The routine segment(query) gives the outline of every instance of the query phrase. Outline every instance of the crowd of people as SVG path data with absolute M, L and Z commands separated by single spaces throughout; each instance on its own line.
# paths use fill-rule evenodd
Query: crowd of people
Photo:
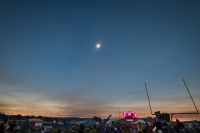
M 200 123 L 198 122 L 194 123 L 194 122 L 187 123 L 183 123 L 178 120 L 175 121 L 177 122 L 167 122 L 164 120 L 160 120 L 157 118 L 155 118 L 151 121 L 139 122 L 136 124 L 129 122 L 131 123 L 122 123 L 124 124 L 117 122 L 104 124 L 100 123 L 96 125 L 95 124 L 93 125 L 87 126 L 83 124 L 78 125 L 68 130 L 62 130 L 60 129 L 53 132 L 57 133 L 200 133 Z M 21 123 L 14 121 L 8 121 L 6 118 L 0 125 L 0 133 L 30 133 L 28 132 L 35 133 L 51 133 L 51 131 L 46 131 L 41 128 L 41 129 L 30 130 L 30 125 L 26 122 Z
M 140 122 L 136 124 L 121 124 L 123 125 L 117 124 L 111 124 L 105 125 L 105 126 L 104 130 L 99 130 L 97 125 L 97 127 L 96 132 L 99 133 L 200 133 L 200 123 L 196 122 L 197 123 L 183 123 L 178 120 L 175 121 L 177 122 L 167 122 L 164 120 L 160 120 L 157 118 L 156 117 L 153 121 L 149 122 L 142 123 Z
M 0 133 L 18 133 L 20 131 L 20 127 L 19 124 L 14 121 L 10 122 L 9 123 L 7 119 L 5 120 L 3 120 L 5 121 L 1 123 L 0 128 Z
M 95 125 L 88 127 L 85 126 L 81 124 L 81 125 L 73 129 L 70 133 L 200 133 L 200 123 L 196 122 L 197 123 L 183 123 L 178 120 L 175 121 L 177 122 L 167 122 L 164 120 L 159 120 L 157 117 L 150 122 L 140 123 L 142 122 L 140 122 L 136 124 L 130 124 L 132 123 L 126 124 L 121 124 L 117 123 L 113 124 L 107 124 L 103 125 L 99 124 L 100 125 Z

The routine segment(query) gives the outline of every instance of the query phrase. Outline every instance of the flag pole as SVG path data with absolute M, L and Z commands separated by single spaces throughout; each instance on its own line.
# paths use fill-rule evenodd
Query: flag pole
M 149 96 L 147 87 L 147 83 L 145 81 L 145 88 L 148 101 L 151 114 L 152 115 L 153 115 L 151 105 Z
M 198 108 L 197 107 L 194 101 L 192 96 L 186 83 L 184 79 L 182 79 L 183 82 L 185 86 L 190 97 L 196 110 L 197 114 L 199 114 Z

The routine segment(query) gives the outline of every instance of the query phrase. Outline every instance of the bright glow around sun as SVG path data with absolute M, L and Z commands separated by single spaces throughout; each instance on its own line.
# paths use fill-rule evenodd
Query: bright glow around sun
M 101 44 L 99 43 L 96 44 L 96 49 L 100 49 L 101 48 Z

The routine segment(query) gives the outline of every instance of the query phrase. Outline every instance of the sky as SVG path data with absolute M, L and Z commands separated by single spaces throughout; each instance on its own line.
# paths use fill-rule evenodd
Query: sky
M 0 106 L 0 112 L 11 114 L 58 116 L 66 116 L 89 117 L 95 116 L 105 117 L 111 114 L 116 118 L 124 111 L 134 111 L 141 117 L 151 116 L 149 108 L 144 85 L 145 81 L 147 83 L 153 112 L 160 110 L 162 112 L 196 112 L 183 83 L 181 78 L 184 78 L 193 96 L 198 109 L 200 110 L 200 39 L 200 2 L 197 0 L 176 1 L 172 0 L 147 0 L 143 1 L 139 0 L 84 0 L 62 1 L 52 0 L 6 1 L 2 0 L 0 3 Z M 97 43 L 101 43 L 101 48 L 96 50 L 95 46 Z M 199 115 L 194 119 L 200 119 Z

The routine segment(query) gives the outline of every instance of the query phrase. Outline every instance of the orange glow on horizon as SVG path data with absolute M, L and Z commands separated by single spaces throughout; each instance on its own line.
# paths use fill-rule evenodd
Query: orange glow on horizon
M 59 111 L 61 112 L 59 113 L 58 109 L 56 112 L 52 110 L 50 111 L 46 108 L 45 110 L 43 107 L 42 111 L 40 108 L 40 111 L 32 109 L 26 109 L 25 111 L 25 108 L 21 109 L 19 108 L 15 108 L 15 110 L 5 110 L 1 112 L 3 112 L 10 115 L 17 115 L 19 114 L 25 116 L 29 115 L 32 116 L 39 116 L 56 117 L 71 117 L 69 116 L 78 117 L 90 117 L 96 116 L 95 114 L 85 115 L 85 112 L 82 112 L 84 113 L 77 116 L 74 116 L 66 112 Z M 198 115 L 175 115 L 173 116 L 173 120 L 174 122 L 177 118 L 178 119 L 182 121 L 183 121 L 200 120 L 200 115 L 196 114 Z M 99 117 L 106 118 L 111 113 L 113 118 L 118 118 L 119 116 L 120 115 L 122 119 L 123 115 L 122 111 L 119 115 L 119 112 L 113 112 L 105 111 L 100 114 L 96 115 Z M 138 111 L 137 116 L 138 114 L 141 118 L 150 117 L 156 117 L 148 114 L 150 113 L 140 113 L 138 109 L 137 113 Z M 178 113 L 178 110 L 177 111 Z

